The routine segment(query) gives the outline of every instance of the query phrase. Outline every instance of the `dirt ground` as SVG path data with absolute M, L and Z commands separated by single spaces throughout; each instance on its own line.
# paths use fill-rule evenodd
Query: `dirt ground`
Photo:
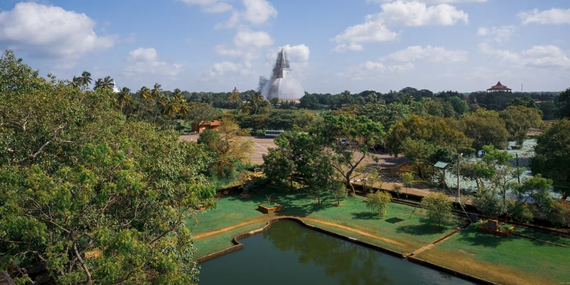
M 268 148 L 275 148 L 274 138 L 256 137 L 248 136 L 250 137 L 241 137 L 244 139 L 251 139 L 254 143 L 254 151 L 251 157 L 252 164 L 263 164 L 263 160 L 262 155 L 268 153 Z M 369 157 L 365 159 L 365 164 L 382 169 L 391 168 L 408 162 L 407 158 L 400 156 L 396 158 L 387 154 L 375 153 L 372 155 L 379 158 L 378 163 Z M 412 187 L 403 187 L 402 192 L 405 196 L 406 193 L 422 196 L 426 196 L 435 191 L 424 185 L 417 184 Z M 399 177 L 395 172 L 393 178 L 389 173 L 384 173 L 382 176 L 383 183 L 382 188 L 388 190 L 392 190 L 395 183 L 403 186 Z M 190 135 L 179 136 L 181 140 L 190 141 L 197 141 L 199 135 L 194 134 Z M 450 196 L 450 199 L 454 200 L 455 199 Z
M 251 157 L 252 164 L 263 164 L 263 160 L 262 155 L 268 153 L 268 148 L 275 148 L 276 146 L 274 142 L 274 139 L 270 138 L 260 137 L 242 137 L 242 139 L 249 139 L 253 140 L 254 144 L 254 151 Z M 190 135 L 186 135 L 180 136 L 180 140 L 191 141 L 197 141 L 199 135 L 195 134 Z

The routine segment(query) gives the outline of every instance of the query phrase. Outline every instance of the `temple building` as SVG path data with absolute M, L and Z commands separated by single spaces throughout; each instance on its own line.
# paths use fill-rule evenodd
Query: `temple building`
M 278 54 L 271 78 L 271 79 L 264 81 L 263 77 L 260 83 L 260 90 L 263 96 L 268 100 L 275 98 L 277 98 L 282 101 L 297 101 L 305 95 L 305 91 L 299 82 L 292 76 L 289 62 L 283 47 Z
M 487 92 L 512 92 L 512 89 L 507 87 L 507 86 L 501 84 L 500 80 L 497 84 L 497 85 L 490 87 L 492 88 L 487 89 Z

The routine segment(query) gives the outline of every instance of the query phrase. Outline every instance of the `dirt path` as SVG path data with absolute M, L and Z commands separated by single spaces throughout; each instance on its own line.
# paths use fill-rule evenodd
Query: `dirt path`
M 279 218 L 296 218 L 308 223 L 312 222 L 345 230 L 364 236 L 392 244 L 404 247 L 405 245 L 397 241 L 390 239 L 382 237 L 377 236 L 368 232 L 352 228 L 347 226 L 318 219 L 306 217 L 301 218 L 293 216 L 275 216 L 265 217 L 266 216 L 250 220 L 228 227 L 212 231 L 200 233 L 194 235 L 194 239 L 197 240 L 203 239 L 209 237 L 218 235 L 237 229 L 253 224 L 262 222 L 266 222 L 272 219 Z
M 261 217 L 246 221 L 232 226 L 212 231 L 205 232 L 196 234 L 194 236 L 194 240 L 199 240 L 205 238 L 222 234 L 233 230 L 247 226 L 253 224 L 262 222 L 266 222 L 270 220 L 275 217 L 268 217 L 262 216 L 264 217 Z
M 383 241 L 388 243 L 400 246 L 405 247 L 405 245 L 397 241 L 390 239 L 382 237 L 377 236 L 367 232 L 359 230 L 346 226 L 334 223 L 312 218 L 302 218 L 301 220 L 305 221 L 306 222 L 315 222 L 321 224 L 338 228 L 345 230 L 347 230 L 358 234 L 364 236 Z

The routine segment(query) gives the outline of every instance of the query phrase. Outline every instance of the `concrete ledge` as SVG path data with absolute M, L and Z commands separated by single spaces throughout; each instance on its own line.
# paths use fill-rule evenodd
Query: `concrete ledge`
M 407 258 L 409 261 L 423 266 L 441 271 L 452 274 L 468 281 L 474 282 L 475 283 L 480 284 L 499 285 L 499 283 L 492 282 L 469 274 L 459 272 L 454 270 L 447 267 L 442 266 L 423 260 L 413 256 L 411 256 Z
M 407 256 L 402 253 L 362 241 L 352 237 L 347 236 L 324 229 L 305 223 L 302 219 L 295 217 L 277 217 L 267 222 L 267 224 L 262 228 L 244 233 L 235 236 L 232 241 L 235 245 L 229 248 L 213 253 L 201 257 L 195 260 L 199 264 L 242 249 L 244 247 L 238 240 L 262 233 L 270 228 L 273 223 L 282 220 L 289 220 L 294 221 L 310 229 L 354 243 L 397 257 L 404 259 L 408 259 L 411 262 L 430 268 L 450 273 L 463 279 L 481 284 L 499 285 L 499 284 L 477 277 L 456 271 L 452 269 L 419 259 L 413 256 Z M 462 227 L 436 240 L 433 244 L 440 242 L 446 238 L 462 230 Z M 469 222 L 464 228 L 470 225 Z

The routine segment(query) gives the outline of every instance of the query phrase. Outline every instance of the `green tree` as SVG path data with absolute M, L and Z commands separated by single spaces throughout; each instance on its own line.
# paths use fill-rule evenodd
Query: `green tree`
M 125 87 L 123 87 L 117 95 L 117 99 L 121 112 L 122 112 L 125 106 L 130 104 L 130 103 L 132 100 L 131 91 L 129 88 Z
M 351 181 L 355 175 L 355 171 L 363 160 L 370 155 L 370 151 L 376 144 L 380 144 L 385 134 L 381 124 L 373 122 L 365 116 L 356 117 L 333 116 L 327 115 L 323 118 L 323 122 L 314 125 L 312 132 L 318 135 L 321 144 L 330 148 L 332 152 L 332 165 L 343 178 L 346 185 L 352 189 L 353 194 L 355 194 L 355 189 Z M 343 144 L 343 139 L 346 140 Z
M 513 99 L 509 104 L 508 102 L 508 106 L 522 106 L 527 108 L 538 109 L 538 107 L 535 101 L 530 95 L 527 95 L 523 97 L 517 97 Z
M 558 109 L 555 103 L 553 102 L 543 102 L 538 105 L 541 112 L 544 120 L 553 120 L 557 118 L 558 118 Z
M 522 145 L 525 139 L 530 128 L 537 128 L 542 124 L 541 116 L 537 108 L 531 108 L 519 105 L 510 106 L 506 109 L 500 113 L 500 118 L 505 122 L 507 131 L 509 132 L 510 139 L 516 141 L 519 146 L 523 146 Z
M 422 199 L 421 204 L 422 208 L 427 209 L 427 217 L 432 223 L 437 224 L 441 228 L 444 223 L 450 222 L 453 216 L 451 211 L 453 207 L 452 203 L 449 199 L 445 194 L 440 192 L 441 193 L 433 193 L 427 196 Z
M 340 206 L 342 201 L 348 197 L 346 189 L 346 186 L 342 183 L 336 182 L 334 182 L 330 184 L 329 191 L 334 198 L 337 202 L 337 206 Z
M 555 102 L 559 110 L 559 116 L 565 118 L 570 118 L 570 88 L 567 89 L 567 90 L 561 93 L 556 97 Z
M 189 122 L 193 125 L 202 121 L 209 122 L 215 120 L 221 116 L 221 112 L 217 109 L 213 108 L 210 104 L 197 102 L 190 102 L 188 105 L 188 113 L 187 117 Z
M 106 76 L 103 80 L 102 88 L 108 88 L 113 89 L 115 86 L 114 80 L 109 76 Z
M 108 89 L 83 92 L 51 76 L 45 79 L 7 51 L 0 61 L 0 130 L 0 243 L 0 271 L 22 269 L 16 281 L 21 284 L 35 281 L 22 270 L 34 267 L 47 272 L 53 284 L 99 284 L 132 283 L 188 284 L 197 282 L 197 267 L 192 258 L 193 251 L 190 232 L 185 222 L 194 216 L 200 204 L 213 204 L 213 191 L 202 174 L 209 163 L 210 156 L 196 143 L 179 142 L 177 133 L 156 130 L 152 125 L 137 121 L 127 121 L 121 113 L 113 109 L 113 98 Z
M 541 173 L 545 178 L 552 179 L 554 188 L 562 194 L 564 201 L 570 194 L 570 122 L 567 118 L 557 122 L 545 130 L 542 134 L 537 137 L 537 144 L 535 147 L 536 156 L 530 160 L 530 168 L 535 175 Z
M 253 151 L 253 144 L 252 140 L 244 140 L 239 136 L 240 132 L 239 126 L 235 122 L 228 120 L 221 120 L 221 125 L 216 131 L 210 130 L 202 132 L 199 139 L 199 143 L 205 145 L 205 147 L 215 155 L 215 159 L 212 163 L 211 166 L 215 174 L 224 178 L 233 174 L 235 169 L 238 164 L 246 164 L 250 162 L 250 156 Z
M 491 186 L 489 190 L 494 195 L 502 198 L 502 213 L 506 214 L 506 219 L 508 218 L 509 210 L 507 203 L 507 195 L 510 191 L 515 189 L 519 186 L 517 182 L 513 182 L 524 173 L 525 168 L 516 168 L 512 166 L 513 156 L 506 151 L 495 150 L 492 146 L 484 146 L 483 150 L 485 154 L 482 159 L 487 169 L 494 169 L 493 174 L 490 178 Z
M 492 145 L 498 149 L 503 149 L 507 146 L 509 135 L 508 131 L 503 120 L 499 117 L 499 113 L 481 108 L 469 115 L 464 117 L 462 120 L 465 126 L 465 135 L 473 140 L 473 148 L 479 150 L 486 145 Z
M 462 116 L 464 114 L 468 111 L 469 111 L 469 106 L 466 101 L 458 97 L 454 96 L 449 98 L 449 102 L 450 102 L 455 112 L 458 116 Z
M 412 187 L 415 183 L 415 178 L 413 173 L 411 172 L 407 172 L 409 173 L 404 173 L 400 175 L 406 188 L 406 199 L 408 196 L 408 188 Z
M 85 88 L 89 86 L 90 85 L 92 81 L 91 74 L 89 72 L 85 71 L 84 71 L 81 76 L 80 79 L 81 85 L 85 87 Z
M 460 131 L 453 125 L 453 121 L 446 119 L 428 119 L 417 116 L 413 116 L 395 125 L 394 126 L 391 133 L 386 137 L 386 145 L 390 154 L 397 156 L 400 153 L 402 144 L 408 137 L 413 140 L 424 140 L 438 147 L 448 147 L 454 150 L 460 150 L 465 149 L 471 146 L 472 141 L 466 137 L 464 133 Z
M 433 169 L 430 157 L 435 153 L 435 149 L 434 145 L 422 139 L 418 140 L 414 140 L 408 137 L 402 142 L 400 148 L 405 157 L 409 159 L 411 163 L 416 169 L 419 176 L 423 179 L 425 179 L 427 175 L 433 173 Z
M 381 216 L 385 216 L 389 203 L 391 203 L 392 199 L 392 197 L 390 193 L 383 191 L 377 191 L 376 193 L 372 193 L 367 195 L 367 207 L 376 212 Z

